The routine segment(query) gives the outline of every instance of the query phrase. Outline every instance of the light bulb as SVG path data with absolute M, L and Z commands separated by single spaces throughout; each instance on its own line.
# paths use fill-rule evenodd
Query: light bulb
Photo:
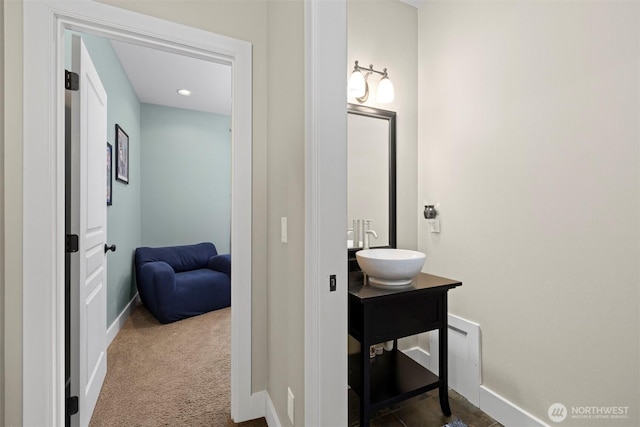
M 348 82 L 348 97 L 352 98 L 356 98 L 361 97 L 365 94 L 365 79 L 362 73 L 358 70 L 354 70 L 351 75 Z
M 394 88 L 391 81 L 385 74 L 380 81 L 377 88 L 376 99 L 377 102 L 382 104 L 392 102 L 394 99 Z

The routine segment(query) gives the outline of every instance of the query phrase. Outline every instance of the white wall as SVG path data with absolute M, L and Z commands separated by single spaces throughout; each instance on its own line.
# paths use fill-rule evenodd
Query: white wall
M 419 220 L 419 249 L 427 253 L 428 271 L 462 280 L 464 285 L 450 293 L 450 312 L 480 323 L 482 330 L 483 385 L 548 423 L 547 408 L 556 401 L 571 406 L 630 406 L 630 418 L 607 425 L 639 425 L 639 261 L 640 257 L 639 66 L 640 3 L 634 2 L 427 2 L 419 11 L 419 198 L 440 203 L 442 234 L 428 234 L 426 220 Z M 561 424 L 568 426 L 603 425 L 601 421 L 568 419 Z
M 2 311 L 4 334 L 4 379 L 4 418 L 0 423 L 4 425 L 20 425 L 22 421 L 22 308 L 23 304 L 22 291 L 22 227 L 23 180 L 22 159 L 23 146 L 22 137 L 22 30 L 22 3 L 15 1 L 2 2 L 4 14 L 2 40 L 4 50 L 3 63 L 4 75 L 3 86 L 4 105 L 11 108 L 4 108 L 3 159 L 3 176 L 0 183 L 3 187 L 4 202 L 3 207 L 4 235 L 2 255 L 4 259 L 4 277 L 2 277 L 4 297 Z

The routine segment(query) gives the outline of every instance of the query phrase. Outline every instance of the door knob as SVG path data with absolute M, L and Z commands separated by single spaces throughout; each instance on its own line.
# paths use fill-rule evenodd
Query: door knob
M 116 246 L 117 245 L 113 244 L 110 246 L 108 246 L 105 242 L 104 248 L 104 252 L 106 253 L 110 250 L 114 252 L 116 251 Z

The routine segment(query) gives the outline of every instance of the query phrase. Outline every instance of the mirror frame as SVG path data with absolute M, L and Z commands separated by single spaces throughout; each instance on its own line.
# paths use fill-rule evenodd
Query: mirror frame
M 396 112 L 372 107 L 348 103 L 347 114 L 354 114 L 377 119 L 387 120 L 389 125 L 389 133 L 388 137 L 389 147 L 389 195 L 389 245 L 376 247 L 387 247 L 396 248 L 397 243 L 396 228 L 397 227 L 396 220 Z M 363 248 L 348 248 L 348 256 L 349 260 L 355 260 L 355 252 Z

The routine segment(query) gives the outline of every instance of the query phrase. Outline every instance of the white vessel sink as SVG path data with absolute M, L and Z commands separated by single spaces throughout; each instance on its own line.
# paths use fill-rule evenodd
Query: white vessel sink
M 371 285 L 384 288 L 395 288 L 409 285 L 414 277 L 420 273 L 427 256 L 423 253 L 411 250 L 387 248 L 378 248 L 374 249 L 363 250 L 356 252 L 356 257 L 358 264 L 363 272 L 367 274 Z

